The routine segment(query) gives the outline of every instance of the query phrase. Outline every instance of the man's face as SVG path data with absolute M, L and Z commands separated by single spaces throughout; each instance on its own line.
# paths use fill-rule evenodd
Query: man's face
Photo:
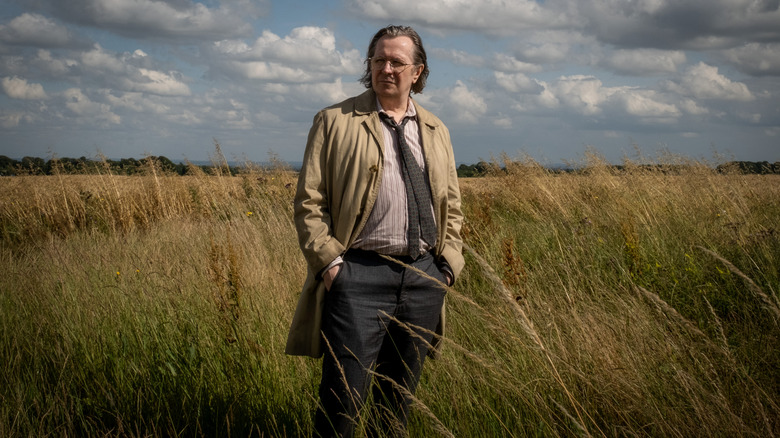
M 377 43 L 371 62 L 372 87 L 380 98 L 401 98 L 409 96 L 412 87 L 422 72 L 424 66 L 413 64 L 414 45 L 412 39 L 406 36 L 392 37 L 384 36 Z M 382 65 L 377 65 L 376 60 L 386 60 Z

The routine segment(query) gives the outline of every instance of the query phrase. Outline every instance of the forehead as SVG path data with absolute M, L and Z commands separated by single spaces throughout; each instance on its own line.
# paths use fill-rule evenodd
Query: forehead
M 415 48 L 412 39 L 407 36 L 399 36 L 395 37 L 383 36 L 376 44 L 374 56 L 392 57 L 405 59 L 406 60 L 412 60 Z

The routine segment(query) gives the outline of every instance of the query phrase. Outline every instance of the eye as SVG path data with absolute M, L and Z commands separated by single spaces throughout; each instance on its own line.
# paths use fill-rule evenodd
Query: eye
M 384 69 L 388 62 L 392 70 L 397 73 L 402 71 L 412 64 L 408 64 L 396 59 L 390 59 L 379 57 L 375 58 L 370 58 L 370 62 L 373 69 L 380 70 Z

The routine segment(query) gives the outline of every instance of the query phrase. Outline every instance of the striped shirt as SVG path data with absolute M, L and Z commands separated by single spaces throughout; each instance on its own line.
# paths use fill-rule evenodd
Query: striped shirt
M 377 198 L 365 226 L 353 244 L 354 248 L 374 251 L 386 255 L 408 255 L 407 235 L 408 221 L 406 188 L 402 171 L 403 162 L 395 131 L 382 121 L 382 131 L 384 143 L 384 164 L 382 177 Z M 406 123 L 404 131 L 405 139 L 411 150 L 426 179 L 427 186 L 430 187 L 426 170 L 416 110 L 410 98 L 404 118 L 412 118 Z M 421 253 L 427 252 L 437 242 L 425 242 L 422 238 L 420 243 Z M 385 112 L 380 105 L 377 100 L 378 111 Z M 433 205 L 428 206 L 433 212 Z

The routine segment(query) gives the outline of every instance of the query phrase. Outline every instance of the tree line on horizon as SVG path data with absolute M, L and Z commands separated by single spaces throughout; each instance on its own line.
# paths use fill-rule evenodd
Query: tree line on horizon
M 164 156 L 149 156 L 143 159 L 127 158 L 116 160 L 102 158 L 92 159 L 83 156 L 79 158 L 54 158 L 46 160 L 42 158 L 25 156 L 20 161 L 0 154 L 0 176 L 75 174 L 99 174 L 107 171 L 117 175 L 139 175 L 148 173 L 151 167 L 168 174 L 186 175 L 193 172 L 196 167 L 207 173 L 219 168 L 227 171 L 232 175 L 237 175 L 245 166 L 237 166 L 226 163 L 198 164 L 180 162 L 176 163 Z M 736 172 L 746 174 L 780 174 L 780 160 L 773 163 L 766 161 L 732 161 L 716 166 L 717 172 Z M 482 160 L 474 164 L 460 164 L 457 168 L 458 177 L 480 177 L 505 171 L 505 168 L 495 163 L 490 163 Z M 556 167 L 551 169 L 556 172 L 574 172 L 578 170 L 571 167 Z M 671 167 L 667 165 L 643 165 L 643 167 L 662 167 L 668 171 Z M 623 170 L 623 165 L 612 165 L 617 170 Z M 684 166 L 672 166 L 677 170 L 683 170 Z
M 149 156 L 143 159 L 125 158 L 116 160 L 103 158 L 99 159 L 88 158 L 83 156 L 79 158 L 54 158 L 46 160 L 42 158 L 25 156 L 20 161 L 0 154 L 0 176 L 37 175 L 76 174 L 96 174 L 109 172 L 118 175 L 142 175 L 148 173 L 151 167 L 167 174 L 185 175 L 193 172 L 193 168 L 198 168 L 207 172 L 218 167 L 227 170 L 234 175 L 238 173 L 240 168 L 226 164 L 217 164 L 199 165 L 188 162 L 175 163 L 165 156 Z

